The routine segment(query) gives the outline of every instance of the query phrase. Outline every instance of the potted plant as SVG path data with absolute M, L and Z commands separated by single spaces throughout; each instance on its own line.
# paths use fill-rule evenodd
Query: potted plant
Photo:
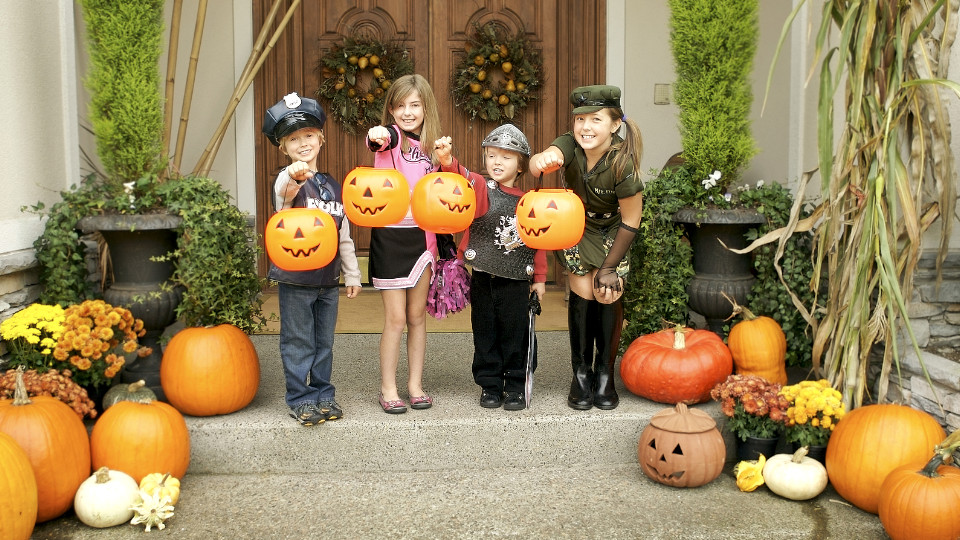
M 189 325 L 231 323 L 250 333 L 264 324 L 259 296 L 264 281 L 257 277 L 255 232 L 247 225 L 247 216 L 230 203 L 230 196 L 217 182 L 200 176 L 178 176 L 167 171 L 167 145 L 170 124 L 165 122 L 158 63 L 163 41 L 163 0 L 117 3 L 100 0 L 81 0 L 91 67 L 86 82 L 91 94 L 90 111 L 92 127 L 102 168 L 62 193 L 62 200 L 48 209 L 41 203 L 30 208 L 48 217 L 43 234 L 34 243 L 40 268 L 41 302 L 66 306 L 102 295 L 109 303 L 127 307 L 143 322 L 147 332 L 141 341 L 153 349 L 153 354 L 125 366 L 123 381 L 145 380 L 158 397 L 163 396 L 159 380 L 160 351 L 159 338 L 165 328 L 179 317 Z M 100 254 L 91 262 L 101 276 L 91 281 L 89 245 L 96 241 Z M 206 151 L 197 170 L 207 170 L 213 153 Z M 254 74 L 244 73 L 242 83 Z
M 624 304 L 626 325 L 622 333 L 621 350 L 638 337 L 661 330 L 665 321 L 688 321 L 688 285 L 694 276 L 692 245 L 685 241 L 685 229 L 673 220 L 674 214 L 683 206 L 702 199 L 702 186 L 695 186 L 689 180 L 688 171 L 680 167 L 667 166 L 646 183 L 644 191 L 644 212 L 638 235 L 629 253 L 631 268 L 638 269 L 625 278 Z M 769 316 L 779 323 L 787 339 L 786 365 L 810 367 L 811 336 L 807 329 L 806 315 L 797 305 L 809 305 L 814 295 L 808 287 L 813 273 L 811 235 L 798 233 L 786 237 L 783 249 L 773 242 L 754 247 L 747 257 L 755 279 L 748 293 L 746 306 L 755 314 Z M 724 198 L 724 205 L 753 209 L 767 221 L 747 230 L 743 237 L 748 241 L 758 240 L 789 222 L 795 201 L 792 194 L 780 184 L 760 180 L 753 186 L 744 184 L 733 190 L 730 199 Z M 810 212 L 800 209 L 800 217 L 805 218 Z M 725 318 L 731 314 L 728 301 Z
M 676 74 L 674 97 L 678 108 L 682 149 L 677 166 L 696 189 L 686 207 L 679 209 L 674 218 L 683 225 L 693 249 L 694 278 L 689 283 L 690 308 L 706 317 L 710 329 L 722 334 L 723 320 L 729 313 L 729 305 L 720 293 L 724 292 L 744 304 L 753 281 L 749 258 L 730 252 L 725 248 L 743 248 L 746 244 L 743 235 L 747 229 L 764 223 L 763 217 L 753 210 L 730 205 L 730 186 L 738 182 L 742 170 L 757 152 L 751 132 L 750 112 L 752 101 L 750 78 L 759 34 L 759 6 L 757 0 L 730 2 L 722 0 L 670 0 L 670 40 Z
M 771 457 L 775 452 L 780 436 L 784 430 L 788 405 L 786 398 L 780 394 L 782 386 L 757 376 L 733 374 L 711 391 L 711 397 L 720 403 L 723 414 L 728 417 L 726 427 L 735 437 L 737 444 L 737 454 L 739 460 L 757 460 L 760 453 Z
M 65 309 L 58 305 L 33 304 L 16 313 L 0 325 L 0 335 L 9 345 L 11 352 L 9 367 L 19 367 L 43 375 L 50 370 L 68 378 L 85 390 L 83 398 L 89 397 L 97 407 L 107 388 L 128 361 L 152 354 L 151 348 L 141 346 L 137 340 L 145 334 L 143 321 L 134 317 L 130 310 L 110 305 L 101 300 L 88 300 L 69 306 Z
M 809 447 L 808 456 L 824 464 L 827 442 L 837 423 L 845 414 L 841 393 L 833 388 L 827 380 L 803 381 L 793 385 L 784 386 L 781 390 L 781 395 L 790 403 L 786 413 L 786 441 L 792 445 L 795 450 L 801 447 Z

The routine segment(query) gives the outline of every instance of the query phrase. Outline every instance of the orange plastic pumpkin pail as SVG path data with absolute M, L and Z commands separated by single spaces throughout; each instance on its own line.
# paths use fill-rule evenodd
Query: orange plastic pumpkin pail
M 528 192 L 521 197 L 516 210 L 519 236 L 527 246 L 533 249 L 556 250 L 569 248 L 577 244 L 582 237 L 585 225 L 585 210 L 582 201 L 571 189 L 542 189 Z
M 306 208 L 291 208 L 279 211 L 270 218 L 265 229 L 265 247 L 270 260 L 279 268 L 291 271 L 300 271 L 317 269 L 327 265 L 333 260 L 338 250 L 339 242 L 337 227 L 332 217 L 322 210 Z
M 421 178 L 415 186 L 411 200 L 411 206 L 414 219 L 422 229 L 441 234 L 454 233 L 466 230 L 473 221 L 476 211 L 476 193 L 465 178 L 459 174 L 447 172 L 433 172 Z
M 375 227 L 382 227 L 396 224 L 406 216 L 410 203 L 409 185 L 402 173 L 395 169 L 364 167 L 355 167 L 346 177 L 341 188 L 345 214 L 350 221 L 358 226 Z

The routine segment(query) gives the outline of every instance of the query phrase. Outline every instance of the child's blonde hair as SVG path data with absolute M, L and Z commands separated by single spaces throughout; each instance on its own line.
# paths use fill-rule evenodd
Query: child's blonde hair
M 423 108 L 424 116 L 420 133 L 421 149 L 425 151 L 430 150 L 431 160 L 435 166 L 438 162 L 436 155 L 432 150 L 434 141 L 440 138 L 442 132 L 440 124 L 437 101 L 430 85 L 424 77 L 418 74 L 412 74 L 403 76 L 395 80 L 388 90 L 385 96 L 385 103 L 382 118 L 382 125 L 386 126 L 397 123 L 391 112 L 395 108 L 399 106 L 415 91 L 419 94 Z M 409 144 L 404 137 L 401 148 L 402 152 L 408 152 L 410 148 Z

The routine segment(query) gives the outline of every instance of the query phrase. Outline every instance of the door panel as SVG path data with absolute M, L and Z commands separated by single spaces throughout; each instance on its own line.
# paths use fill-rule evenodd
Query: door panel
M 540 96 L 512 120 L 527 135 L 534 153 L 543 149 L 559 134 L 569 129 L 570 107 L 566 98 L 575 86 L 605 82 L 605 0 L 597 0 L 349 0 L 305 0 L 295 14 L 256 78 L 254 96 L 258 129 L 262 112 L 290 91 L 314 98 L 321 79 L 317 66 L 320 56 L 349 34 L 394 42 L 408 49 L 417 73 L 424 75 L 431 84 L 438 101 L 444 133 L 453 137 L 455 155 L 468 169 L 480 171 L 480 142 L 497 123 L 474 120 L 454 109 L 450 91 L 451 74 L 477 24 L 497 23 L 511 36 L 522 28 L 530 42 L 540 50 L 544 71 Z M 321 168 L 341 180 L 356 165 L 372 166 L 373 156 L 364 146 L 364 134 L 345 134 L 331 117 L 325 126 L 326 142 L 319 158 Z M 257 140 L 257 223 L 260 231 L 272 212 L 270 193 L 275 176 L 288 160 L 261 135 Z M 274 0 L 254 0 L 254 27 L 259 29 Z M 370 230 L 353 226 L 353 234 L 360 256 L 367 254 Z M 557 173 L 543 179 L 544 187 L 556 187 L 561 178 Z M 525 175 L 520 187 L 532 190 L 536 180 Z M 260 272 L 265 275 L 267 262 L 263 259 Z M 562 281 L 559 271 L 552 274 Z

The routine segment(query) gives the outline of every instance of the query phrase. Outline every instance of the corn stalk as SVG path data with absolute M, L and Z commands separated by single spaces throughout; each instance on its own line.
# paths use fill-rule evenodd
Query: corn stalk
M 825 0 L 816 41 L 815 65 L 819 64 L 818 145 L 822 200 L 815 213 L 822 219 L 815 229 L 813 292 L 821 291 L 821 279 L 826 279 L 826 298 L 814 301 L 820 312 L 819 322 L 808 318 L 814 330 L 813 363 L 843 394 L 847 408 L 863 405 L 874 344 L 883 343 L 877 401 L 885 399 L 891 371 L 899 368 L 898 328 L 904 328 L 914 349 L 920 354 L 907 312 L 914 275 L 923 246 L 923 233 L 936 222 L 941 224 L 937 260 L 938 276 L 946 257 L 956 204 L 950 122 L 945 106 L 948 89 L 960 96 L 960 85 L 947 79 L 949 53 L 957 31 L 958 0 Z M 807 0 L 799 0 L 784 26 L 778 47 L 782 46 L 792 22 Z M 765 240 L 783 243 L 796 224 L 797 206 L 791 224 Z M 840 129 L 835 131 L 834 114 L 844 114 Z M 834 99 L 842 92 L 842 110 L 836 111 Z

